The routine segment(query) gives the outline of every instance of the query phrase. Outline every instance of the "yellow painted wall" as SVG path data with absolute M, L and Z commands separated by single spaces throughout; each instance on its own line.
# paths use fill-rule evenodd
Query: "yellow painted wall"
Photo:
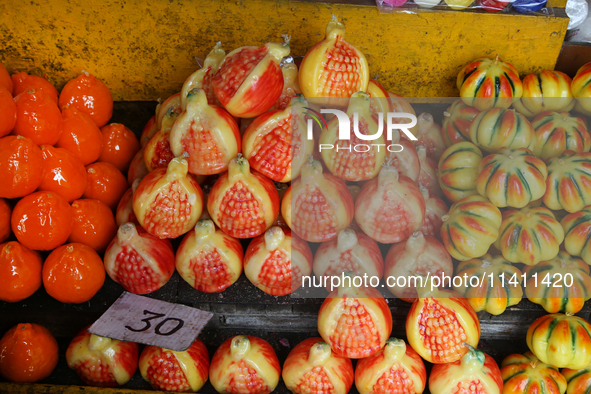
M 43 70 L 58 88 L 85 69 L 103 80 L 111 89 L 116 100 L 154 100 L 177 92 L 188 75 L 198 67 L 194 56 L 203 57 L 217 41 L 222 41 L 224 49 L 229 50 L 242 45 L 260 45 L 269 41 L 280 41 L 282 34 L 292 34 L 292 53 L 303 56 L 309 47 L 323 38 L 325 26 L 333 13 L 346 24 L 348 40 L 362 50 L 368 58 L 372 76 L 379 73 L 381 82 L 391 91 L 408 96 L 456 96 L 455 76 L 463 65 L 480 56 L 493 56 L 498 52 L 501 58 L 514 64 L 521 73 L 532 72 L 539 67 L 552 68 L 556 62 L 568 22 L 567 18 L 462 12 L 403 14 L 380 14 L 376 7 L 278 0 L 34 0 L 1 0 L 0 5 L 0 60 L 10 69 L 29 70 L 36 68 Z

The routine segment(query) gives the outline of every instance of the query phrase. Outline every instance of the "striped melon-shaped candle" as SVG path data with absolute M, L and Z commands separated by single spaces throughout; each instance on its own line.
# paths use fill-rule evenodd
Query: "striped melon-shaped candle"
M 482 111 L 495 107 L 508 108 L 515 99 L 522 96 L 523 86 L 517 70 L 512 64 L 503 62 L 498 55 L 494 60 L 485 57 L 479 58 L 464 67 L 457 76 L 457 86 L 460 91 L 460 96 L 467 105 L 475 107 Z
M 494 245 L 508 261 L 515 263 L 522 263 L 528 265 L 534 265 L 542 261 L 546 261 L 556 257 L 559 251 L 559 247 L 564 239 L 564 230 L 551 211 L 544 207 L 531 208 L 526 207 L 520 210 L 508 210 L 503 213 L 503 221 L 499 231 L 500 235 Z
M 531 302 L 541 305 L 548 313 L 556 313 L 560 312 L 577 313 L 581 310 L 585 302 L 591 298 L 591 277 L 589 273 L 589 266 L 581 259 L 572 256 L 562 250 L 553 260 L 543 261 L 533 266 L 526 266 L 523 272 L 527 279 L 525 286 L 525 294 Z
M 588 132 L 583 119 L 572 116 L 567 112 L 560 112 L 546 111 L 541 113 L 533 120 L 532 125 L 535 130 L 535 137 L 536 141 L 535 145 L 534 154 L 538 157 L 544 160 L 553 157 L 558 157 L 566 150 L 572 150 L 578 153 L 587 152 L 591 149 L 591 138 Z
M 476 187 L 476 181 L 478 174 L 478 168 L 479 164 L 482 159 L 482 153 L 479 148 L 469 142 L 465 141 L 453 145 L 446 149 L 441 157 L 438 165 L 437 176 L 439 183 L 444 195 L 452 202 L 456 202 L 466 197 L 479 194 Z
M 513 354 L 506 357 L 501 364 L 501 373 L 504 383 L 502 394 L 564 394 L 567 387 L 566 379 L 560 373 L 557 368 L 542 362 L 532 353 L 528 351 L 522 355 L 520 354 Z
M 567 252 L 574 256 L 580 256 L 586 263 L 591 265 L 591 205 L 585 207 L 579 212 L 572 213 L 564 217 L 561 222 L 565 235 L 564 246 Z
M 461 277 L 468 277 L 467 281 L 462 280 L 461 286 L 454 286 L 454 290 L 466 298 L 475 311 L 479 312 L 484 310 L 494 315 L 498 315 L 503 313 L 507 307 L 518 304 L 521 300 L 523 296 L 523 291 L 521 283 L 521 271 L 501 256 L 493 256 L 486 254 L 480 258 L 472 259 L 462 262 L 456 267 L 456 276 Z
M 540 360 L 557 368 L 562 368 L 579 369 L 587 367 L 591 364 L 591 326 L 588 322 L 581 318 L 568 313 L 566 314 L 557 313 L 543 316 L 539 318 L 531 324 L 528 330 L 526 338 L 527 344 L 532 353 Z
M 444 113 L 444 117 L 442 131 L 442 138 L 446 146 L 449 147 L 456 143 L 464 141 L 470 141 L 469 127 L 473 119 L 478 115 L 480 111 L 473 107 L 466 105 L 461 99 L 457 99 Z
M 530 122 L 521 114 L 512 109 L 494 108 L 493 109 L 482 112 L 475 117 L 470 126 L 470 137 L 473 143 L 483 150 L 492 153 L 499 151 L 503 147 L 516 149 L 521 148 L 526 148 L 533 150 L 535 146 L 534 130 Z
M 497 207 L 484 197 L 480 196 L 469 196 L 455 203 L 451 208 L 448 214 L 442 218 L 443 222 L 441 229 L 441 238 L 446 248 L 452 257 L 458 260 L 463 261 L 482 256 L 486 253 L 493 242 L 497 239 L 502 219 L 501 213 Z
M 576 153 L 572 151 L 565 151 L 561 156 L 553 158 L 547 161 L 548 176 L 546 180 L 546 191 L 543 197 L 543 202 L 545 206 L 552 210 L 564 210 L 570 213 L 579 211 L 587 205 L 591 204 L 591 153 Z
M 480 194 L 489 198 L 492 203 L 499 207 L 507 207 L 522 208 L 532 201 L 542 198 L 546 189 L 547 168 L 544 162 L 534 156 L 530 150 L 525 148 L 517 149 L 502 148 L 498 153 L 484 157 L 479 165 L 479 174 L 477 180 L 477 189 Z
M 544 111 L 570 111 L 574 106 L 575 102 L 570 88 L 571 82 L 571 78 L 567 75 L 559 71 L 544 70 L 540 70 L 535 73 L 526 75 L 523 80 L 523 97 L 513 102 L 514 108 L 527 117 L 532 118 Z
M 561 371 L 562 375 L 566 378 L 568 384 L 566 394 L 591 393 L 591 365 L 583 369 L 575 370 L 566 368 Z
M 578 102 L 576 109 L 581 110 L 588 114 L 591 114 L 591 61 L 581 67 L 577 72 L 571 83 L 571 89 L 574 97 L 577 98 Z

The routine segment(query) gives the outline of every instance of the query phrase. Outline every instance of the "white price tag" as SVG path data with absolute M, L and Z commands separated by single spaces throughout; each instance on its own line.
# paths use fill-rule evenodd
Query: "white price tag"
M 110 338 L 156 346 L 177 351 L 186 351 L 197 337 L 203 328 L 214 315 L 211 313 L 183 305 L 175 304 L 124 292 L 102 316 L 87 330 L 93 334 Z

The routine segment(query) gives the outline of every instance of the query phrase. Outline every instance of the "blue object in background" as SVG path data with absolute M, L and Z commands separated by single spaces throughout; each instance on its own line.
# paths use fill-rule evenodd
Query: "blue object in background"
M 513 8 L 517 10 L 517 11 L 521 13 L 525 13 L 536 12 L 543 8 L 546 4 L 546 0 L 515 0 L 512 4 Z

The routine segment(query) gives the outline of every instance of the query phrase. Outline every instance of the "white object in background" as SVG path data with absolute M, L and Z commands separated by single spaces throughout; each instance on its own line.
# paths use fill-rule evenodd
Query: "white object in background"
M 431 8 L 440 4 L 441 0 L 414 0 L 415 3 L 421 7 L 426 8 Z
M 588 12 L 589 8 L 587 0 L 568 0 L 565 9 L 566 13 L 570 19 L 570 21 L 567 29 L 571 30 L 581 26 L 588 16 Z M 588 20 L 585 22 L 590 23 L 591 21 Z

